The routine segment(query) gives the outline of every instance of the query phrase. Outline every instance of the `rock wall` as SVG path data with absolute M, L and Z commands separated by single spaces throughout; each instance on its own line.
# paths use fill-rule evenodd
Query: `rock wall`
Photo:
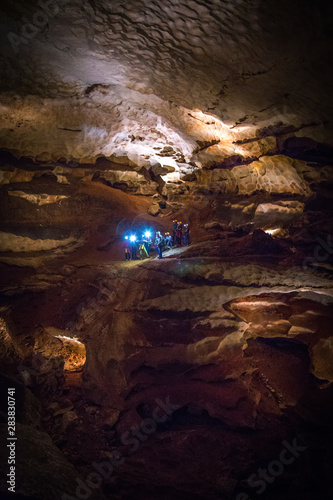
M 16 498 L 34 500 L 86 498 L 129 500 L 248 500 L 259 495 L 252 478 L 268 468 L 262 500 L 314 500 L 332 497 L 332 329 L 332 198 L 333 166 L 331 73 L 332 43 L 332 5 L 324 0 L 264 1 L 230 0 L 144 0 L 28 2 L 21 0 L 1 8 L 0 53 L 0 366 L 1 388 L 13 383 L 17 389 L 19 454 Z M 191 246 L 172 248 L 159 260 L 153 245 L 150 259 L 124 261 L 123 237 L 130 232 L 170 231 L 174 218 L 190 224 Z M 297 443 L 301 452 L 281 468 L 279 457 Z M 1 434 L 6 438 L 6 407 L 0 407 Z M 1 495 L 8 497 L 5 481 L 0 480 Z M 0 468 L 5 478 L 7 464 L 1 455 Z

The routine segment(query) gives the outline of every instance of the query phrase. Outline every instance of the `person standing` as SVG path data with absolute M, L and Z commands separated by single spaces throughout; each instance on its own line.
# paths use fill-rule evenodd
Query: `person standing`
M 176 234 L 176 238 L 177 246 L 181 246 L 182 244 L 182 231 L 183 229 L 182 222 L 180 221 L 177 226 Z
M 161 233 L 159 232 L 156 233 L 156 238 L 155 242 L 158 253 L 158 258 L 161 259 L 162 259 L 163 250 L 165 242 L 165 240 Z
M 165 235 L 166 245 L 170 247 L 170 249 L 173 245 L 172 240 L 172 235 L 171 237 L 170 233 L 166 232 L 168 233 L 165 233 Z
M 173 223 L 173 227 L 172 225 L 173 230 L 172 239 L 172 245 L 174 246 L 176 243 L 176 235 L 178 223 L 177 220 L 174 220 Z
M 131 235 L 133 236 L 130 236 L 130 251 L 131 249 L 132 260 L 136 260 L 137 258 L 136 251 L 137 253 L 137 239 L 135 235 Z
M 139 244 L 139 254 L 140 260 L 142 260 L 146 258 L 149 258 L 149 255 L 146 248 L 145 243 L 144 241 L 140 241 Z
M 190 233 L 189 226 L 188 224 L 184 224 L 184 244 L 185 246 L 189 246 L 190 244 Z
M 125 260 L 131 260 L 131 255 L 130 246 L 129 237 L 127 236 L 125 236 L 123 246 L 125 254 Z
M 148 258 L 149 257 L 151 244 L 152 244 L 151 232 L 150 231 L 146 231 L 146 232 L 143 236 L 143 241 Z

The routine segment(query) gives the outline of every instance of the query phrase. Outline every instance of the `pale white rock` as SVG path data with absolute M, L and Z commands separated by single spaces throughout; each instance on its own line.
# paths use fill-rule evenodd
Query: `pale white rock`
M 61 247 L 71 246 L 72 247 L 83 243 L 79 243 L 77 239 L 73 237 L 70 237 L 62 240 L 42 239 L 37 239 L 35 240 L 28 237 L 19 236 L 12 233 L 8 233 L 0 232 L 0 252 L 20 252 L 43 251 L 52 250 Z
M 329 86 L 321 83 L 330 81 L 330 66 L 317 61 L 320 53 L 322 61 L 329 60 L 330 40 L 321 23 L 325 23 L 324 12 L 316 5 L 302 9 L 297 2 L 290 3 L 287 9 L 264 8 L 258 0 L 248 2 L 212 0 L 208 3 L 195 0 L 164 0 L 163 7 L 155 0 L 142 3 L 135 0 L 105 4 L 102 0 L 96 0 L 93 6 L 84 0 L 79 4 L 66 2 L 56 15 L 49 17 L 46 28 L 38 29 L 36 35 L 14 48 L 7 38 L 0 50 L 3 86 L 0 98 L 0 139 L 2 147 L 44 162 L 64 158 L 92 162 L 101 155 L 108 157 L 125 151 L 127 157 L 142 166 L 167 145 L 179 154 L 189 161 L 199 141 L 219 141 L 220 154 L 202 153 L 211 157 L 222 158 L 224 154 L 239 154 L 246 157 L 257 157 L 272 151 L 275 146 L 272 134 L 279 123 L 300 137 L 308 137 L 332 145 L 330 93 Z M 7 12 L 6 24 L 19 34 L 22 29 L 22 13 L 13 9 Z M 26 4 L 26 19 L 33 19 L 36 12 L 34 5 Z M 267 136 L 261 137 L 256 131 L 267 127 Z
M 27 171 L 19 169 L 15 169 L 12 171 L 4 170 L 0 170 L 0 185 L 12 183 L 17 182 L 29 182 L 34 178 L 35 174 L 35 172 L 31 171 Z
M 270 194 L 292 194 L 307 197 L 311 196 L 312 192 L 308 183 L 299 175 L 295 166 L 296 161 L 288 157 L 281 155 L 263 156 L 259 160 L 246 165 L 242 165 L 236 166 L 230 170 L 223 169 L 205 170 L 197 170 L 196 173 L 197 180 L 199 185 L 203 185 L 209 188 L 219 189 L 223 193 L 233 193 L 241 195 L 247 195 L 252 194 L 257 191 L 263 191 Z
M 8 191 L 9 195 L 15 197 L 19 197 L 24 199 L 33 204 L 40 206 L 47 204 L 49 204 L 56 203 L 60 201 L 68 198 L 68 196 L 60 195 L 50 195 L 45 193 L 37 194 L 32 194 L 26 193 L 22 191 Z

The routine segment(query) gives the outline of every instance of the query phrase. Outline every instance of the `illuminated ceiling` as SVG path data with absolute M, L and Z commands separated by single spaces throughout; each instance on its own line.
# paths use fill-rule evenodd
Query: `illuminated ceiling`
M 292 2 L 229 0 L 168 0 L 161 3 L 154 0 L 104 1 L 59 0 L 50 3 L 17 1 L 1 15 L 1 54 L 2 76 L 0 103 L 0 146 L 15 153 L 43 160 L 76 159 L 82 162 L 92 162 L 99 156 L 126 156 L 139 165 L 159 161 L 178 167 L 176 162 L 202 161 L 193 155 L 199 141 L 221 142 L 210 153 L 218 159 L 235 154 L 251 156 L 246 146 L 240 147 L 233 141 L 256 138 L 256 130 L 279 123 L 301 130 L 297 133 L 328 143 L 331 136 L 326 123 L 331 118 L 330 69 L 327 63 L 331 54 L 329 8 L 325 3 L 299 0 Z M 164 151 L 165 145 L 173 150 Z

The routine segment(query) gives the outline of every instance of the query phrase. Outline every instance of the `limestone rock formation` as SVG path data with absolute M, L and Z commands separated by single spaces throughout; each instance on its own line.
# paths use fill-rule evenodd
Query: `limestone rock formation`
M 323 0 L 263 1 L 231 0 L 112 0 L 18 1 L 1 7 L 0 54 L 0 360 L 1 392 L 13 384 L 17 397 L 17 498 L 30 500 L 77 499 L 157 500 L 248 500 L 258 495 L 252 479 L 262 468 L 271 472 L 261 498 L 272 500 L 318 500 L 332 497 L 332 381 L 333 262 L 332 215 L 333 156 L 331 71 L 332 63 L 332 4 Z M 189 224 L 191 244 L 165 249 L 161 260 L 153 241 L 149 258 L 124 260 L 124 236 L 172 232 L 174 220 Z M 281 466 L 278 457 L 296 443 L 303 448 L 292 464 Z M 1 430 L 6 439 L 7 407 L 0 407 Z M 5 480 L 0 480 L 1 497 L 10 499 Z M 1 457 L 2 479 L 7 472 L 6 457 Z

